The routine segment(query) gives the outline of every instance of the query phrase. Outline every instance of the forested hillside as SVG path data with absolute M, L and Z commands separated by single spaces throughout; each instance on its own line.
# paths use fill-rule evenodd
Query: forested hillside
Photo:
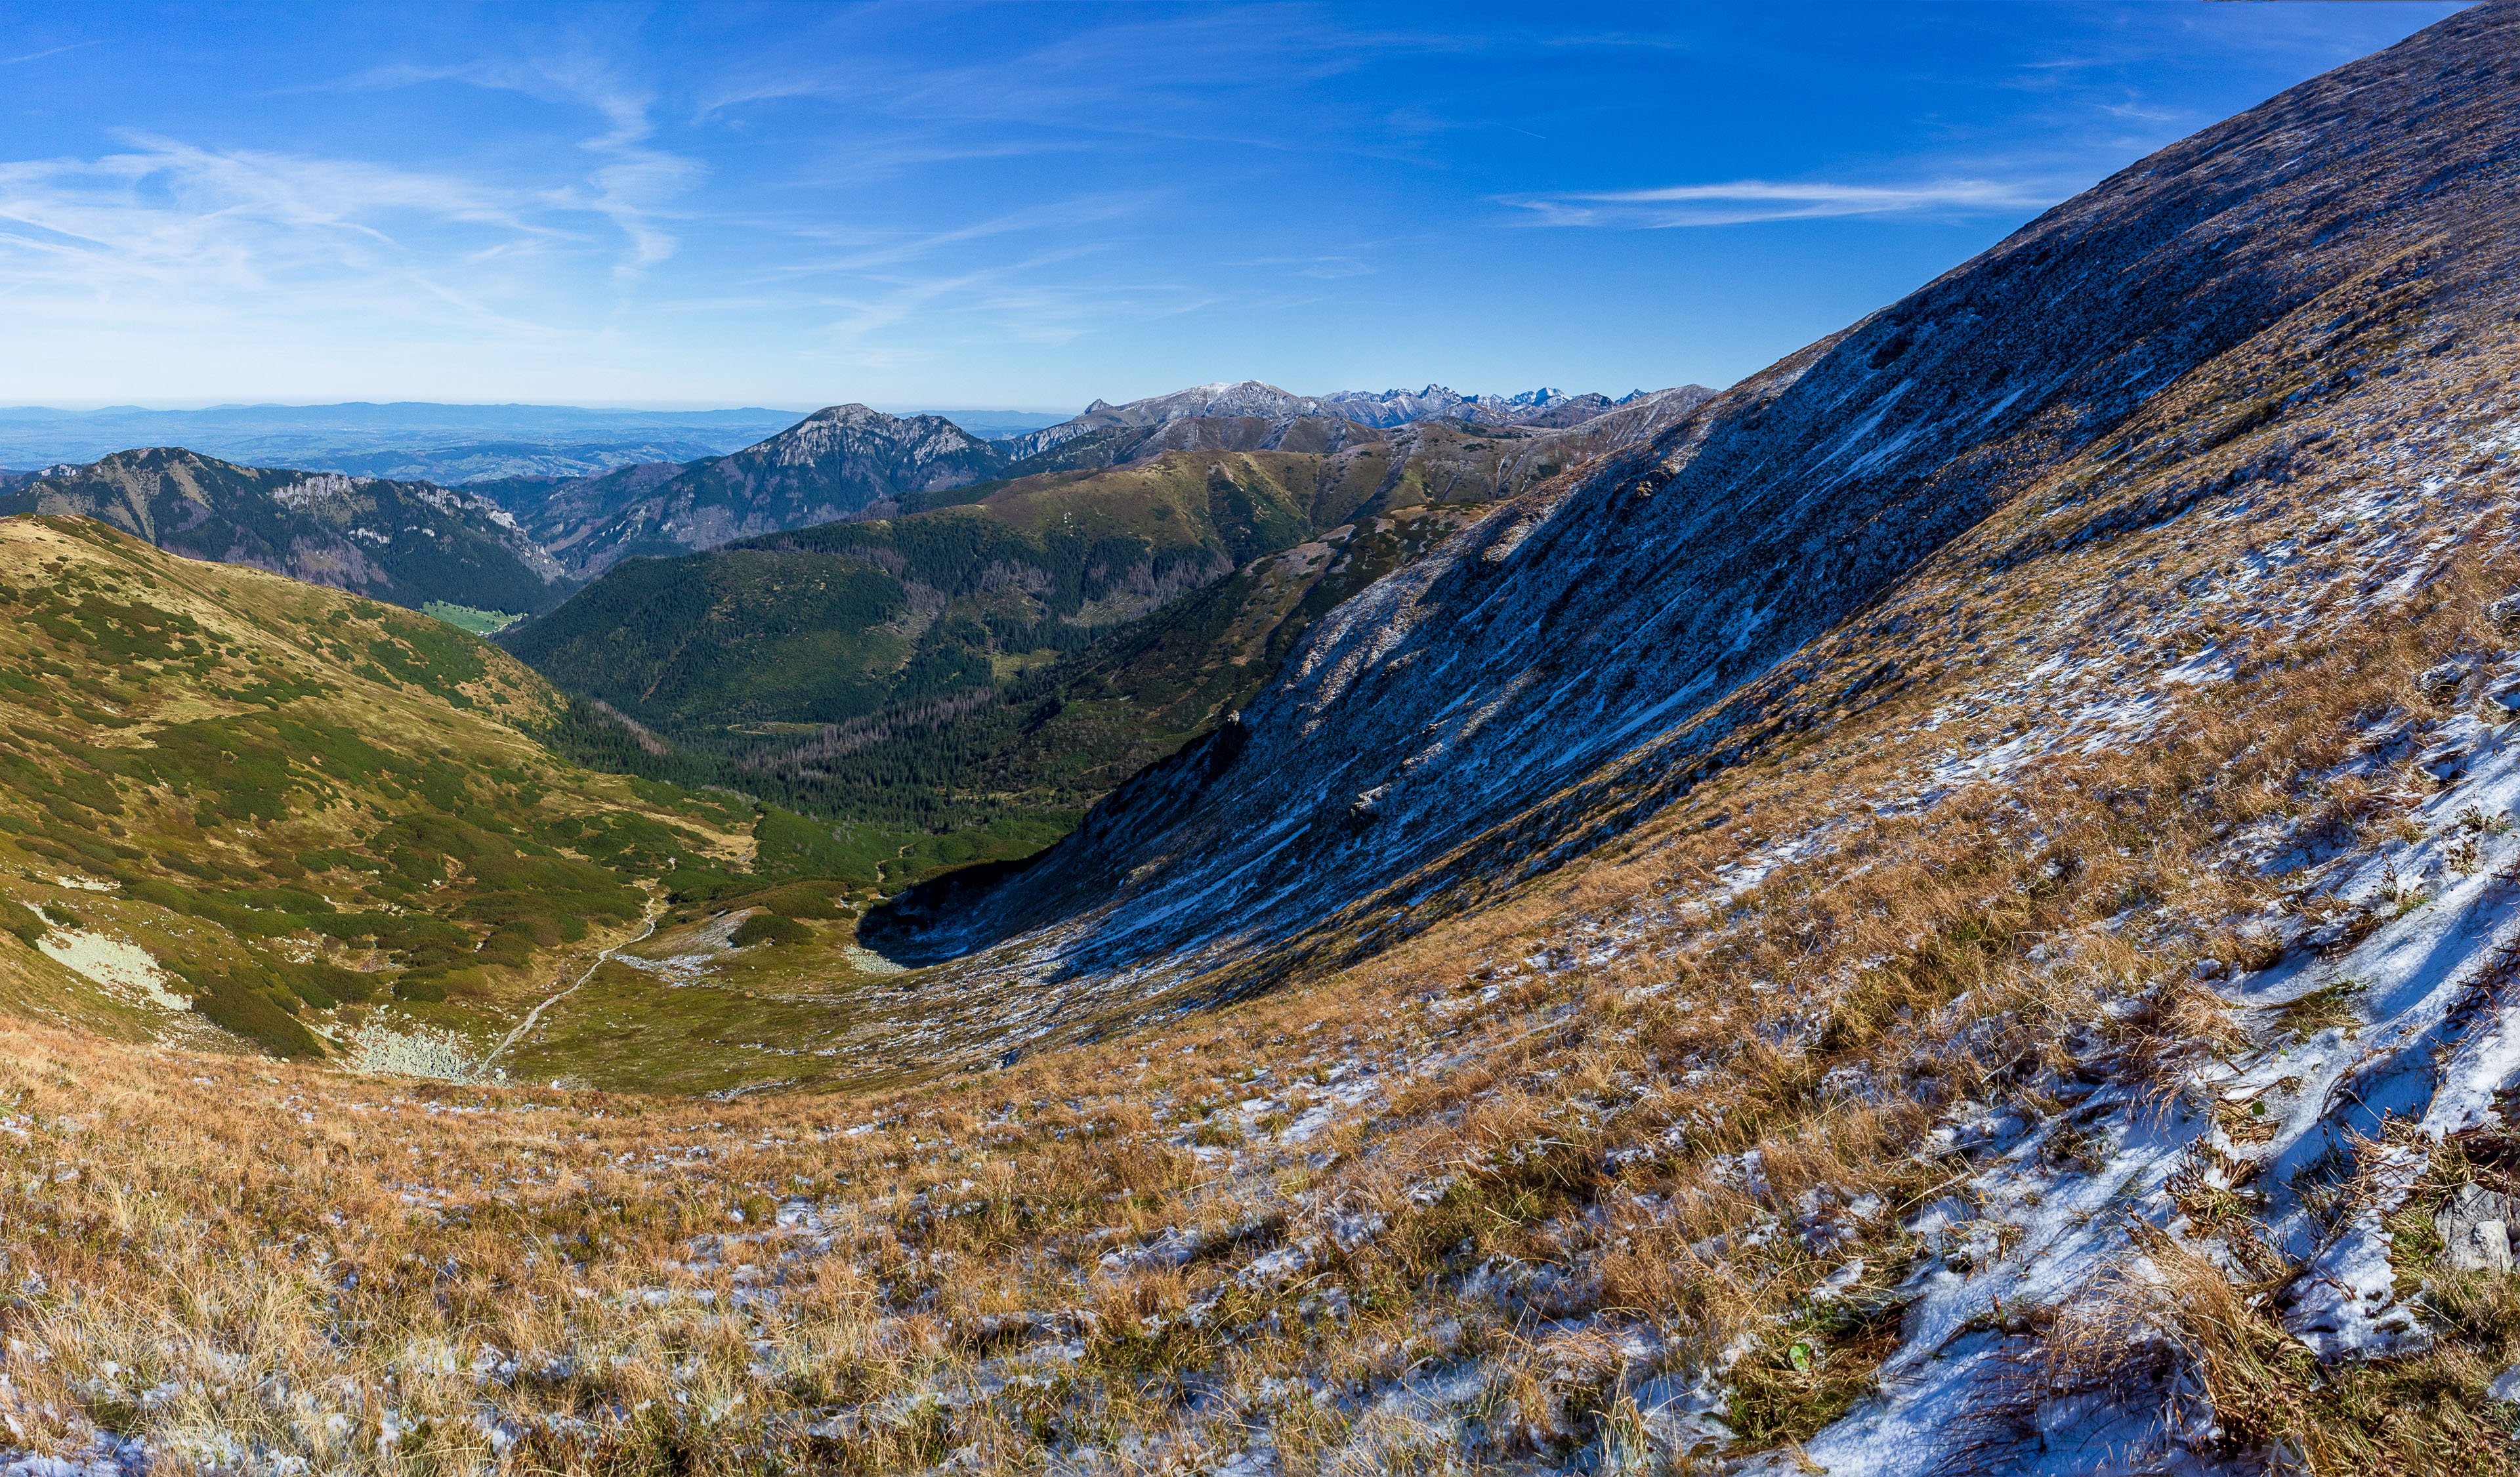
M 621 564 L 559 612 L 507 637 L 509 648 L 581 700 L 553 741 L 587 759 L 694 784 L 721 784 L 813 812 L 904 829 L 905 845 L 933 850 L 919 834 L 976 828 L 989 855 L 1026 852 L 1064 831 L 1084 805 L 1252 699 L 1312 620 L 1467 521 L 1471 504 L 1430 504 L 1378 439 L 1341 452 L 1166 453 L 1122 467 L 1051 473 L 928 495 L 925 510 L 885 520 L 841 522 L 750 539 L 703 554 Z
M 704 554 L 631 563 L 612 572 L 553 616 L 518 629 L 509 648 L 564 686 L 652 724 L 833 723 L 986 687 L 1089 645 L 1097 631 L 1128 623 L 1247 562 L 1346 523 L 1374 495 L 1383 468 L 1371 458 L 1335 461 L 1293 453 L 1172 454 L 1129 468 L 1034 478 L 998 487 L 982 501 L 887 520 L 837 523 L 749 539 Z

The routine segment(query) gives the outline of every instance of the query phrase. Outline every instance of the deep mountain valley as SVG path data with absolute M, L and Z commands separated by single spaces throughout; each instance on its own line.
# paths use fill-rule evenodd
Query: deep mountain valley
M 1722 391 L 1489 396 L 1206 385 L 987 440 L 948 421 L 838 405 L 731 452 L 448 488 L 131 450 L 27 481 L 0 520 L 0 1036 L 1 1468 L 28 1473 L 404 1471 L 2339 1473 L 2520 1471 L 2520 5 L 2478 5 L 2134 162 L 1903 298 Z M 419 607 L 523 616 L 485 640 Z

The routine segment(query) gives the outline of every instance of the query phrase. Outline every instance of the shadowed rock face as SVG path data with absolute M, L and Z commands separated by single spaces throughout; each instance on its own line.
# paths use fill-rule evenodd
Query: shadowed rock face
M 92 517 L 187 557 L 237 563 L 413 608 L 431 600 L 517 613 L 539 613 L 559 604 L 572 587 L 559 564 L 492 501 L 428 484 L 242 466 L 172 446 L 126 451 L 32 480 L 0 503 L 0 511 Z
M 1324 619 L 1240 721 L 1110 795 L 1076 835 L 1029 867 L 950 900 L 916 898 L 869 930 L 898 958 L 925 962 L 1007 944 L 963 967 L 977 977 L 1058 979 L 1132 970 L 1148 992 L 1297 936 L 1330 916 L 1392 920 L 1465 873 L 1546 866 L 1664 802 L 1762 720 L 1739 695 L 1806 643 L 1856 616 L 1928 556 L 2076 458 L 2107 458 L 2119 428 L 2167 387 L 2221 375 L 2247 393 L 2251 341 L 2298 346 L 2357 332 L 2322 296 L 2352 284 L 2424 292 L 2484 323 L 2509 317 L 2520 136 L 2520 12 L 2481 7 L 2142 160 L 1881 312 L 1780 362 L 1581 474 L 1522 496 Z

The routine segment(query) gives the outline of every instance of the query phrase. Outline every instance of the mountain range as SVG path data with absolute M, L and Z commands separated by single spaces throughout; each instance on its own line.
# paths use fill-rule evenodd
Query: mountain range
M 1326 407 L 1339 397 L 1303 397 L 1258 382 L 1201 387 L 1114 406 L 1099 401 L 1071 420 L 1000 441 L 983 441 L 939 417 L 894 417 L 857 404 L 829 407 L 778 436 L 729 456 L 680 464 L 643 463 L 585 478 L 512 478 L 478 484 L 478 490 L 508 505 L 574 573 L 595 576 L 626 557 L 712 547 L 734 538 L 850 517 L 882 517 L 932 505 L 937 494 L 1042 474 L 1114 467 L 1174 451 L 1287 451 L 1328 454 L 1387 438 L 1390 426 L 1438 420 L 1471 401 L 1455 396 L 1402 406 L 1376 404 L 1374 423 L 1352 420 Z M 1568 397 L 1539 391 L 1512 406 L 1552 428 L 1574 427 L 1615 406 L 1601 396 Z M 1710 393 L 1688 386 L 1681 391 L 1633 395 L 1616 406 L 1662 405 L 1668 414 L 1672 396 Z
M 963 1471 L 2451 1474 L 2520 1469 L 2520 5 L 2478 5 L 2132 163 L 1904 297 L 1722 391 L 1505 400 L 1298 396 L 1249 381 L 1107 406 L 1011 445 L 857 406 L 606 487 L 518 479 L 480 496 L 133 451 L 33 480 L 0 529 L 0 1139 L 11 1287 L 0 1464 L 34 1471 L 475 1469 Z M 396 606 L 418 572 L 339 577 L 340 550 L 529 537 L 544 507 L 569 531 L 538 583 L 570 596 L 488 642 Z

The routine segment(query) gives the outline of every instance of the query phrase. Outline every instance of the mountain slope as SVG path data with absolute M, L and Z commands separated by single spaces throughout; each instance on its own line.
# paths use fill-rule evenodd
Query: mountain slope
M 1387 440 L 1383 432 L 1333 416 L 1305 414 L 1283 417 L 1222 415 L 1184 415 L 1148 424 L 1114 423 L 1070 436 L 1008 465 L 1001 474 L 1005 481 L 1063 471 L 1094 470 L 1143 460 L 1170 451 L 1276 451 L 1332 454 Z
M 613 1087 L 721 1088 L 754 1080 L 761 1043 L 881 1028 L 893 1003 L 855 948 L 842 895 L 874 886 L 891 863 L 911 877 L 946 861 L 1006 853 L 984 845 L 910 857 L 901 838 L 848 837 L 777 808 L 586 770 L 556 757 L 538 739 L 562 721 L 564 701 L 506 654 L 428 617 L 239 567 L 183 560 L 84 518 L 0 518 L 0 1010 L 199 1050 L 301 1056 L 358 1070 L 481 1081 L 514 1066 Z M 690 954 L 689 933 L 719 921 L 722 986 L 700 992 L 607 958 L 649 926 Z M 757 912 L 779 946 L 741 955 L 721 937 Z M 546 1009 L 555 993 L 582 986 L 603 1008 L 590 1017 Z M 836 1061 L 818 1078 L 864 1070 Z
M 1062 835 L 1083 808 L 1132 774 L 1169 756 L 1255 696 L 1313 621 L 1477 516 L 1474 505 L 1419 505 L 1347 524 L 1270 555 L 1125 623 L 1099 629 L 1091 643 L 1053 662 L 1010 663 L 992 687 L 974 683 L 922 702 L 907 702 L 793 739 L 767 738 L 743 752 L 728 778 L 739 787 L 776 775 L 809 793 L 818 812 L 959 829 L 1004 816 L 1049 819 Z
M 1219 455 L 1173 453 L 1119 470 L 1024 479 L 999 487 L 983 501 L 886 520 L 837 523 L 751 539 L 708 553 L 618 567 L 551 617 L 518 629 L 508 648 L 568 687 L 651 723 L 834 723 L 992 685 L 1001 669 L 1082 649 L 1096 630 L 1136 619 L 1178 595 L 1345 522 L 1369 502 L 1384 472 L 1378 461 L 1266 452 Z
M 2511 125 L 2475 84 L 2440 95 L 2421 129 L 2400 127 L 2340 84 L 2313 84 L 2127 169 L 1893 306 L 1740 384 L 1587 475 L 1512 504 L 1315 627 L 1282 684 L 1252 705 L 1239 724 L 1108 800 L 1076 837 L 949 923 L 905 928 L 896 946 L 926 960 L 1045 927 L 1010 971 L 1193 973 L 1303 936 L 1329 915 L 1383 916 L 1460 874 L 1466 849 L 1509 826 L 1517 850 L 1558 857 L 1622 825 L 1595 811 L 1646 815 L 1718 766 L 1763 719 L 1745 686 L 1909 577 L 1948 542 L 2027 494 L 2066 507 L 2137 445 L 2172 445 L 2175 417 L 2202 417 L 2270 449 L 2249 470 L 2159 471 L 2154 496 L 2172 507 L 2282 467 L 2293 449 L 2265 431 L 2294 405 L 2347 392 L 2380 362 L 2275 380 L 2248 360 L 2271 338 L 2323 334 L 2374 355 L 2388 338 L 2350 339 L 2372 298 L 2422 291 L 2435 273 L 2493 259 L 2494 238 L 2475 237 L 2452 258 L 2436 239 L 2447 210 L 2503 208 L 2509 178 L 2499 166 L 2438 160 L 2443 129 L 2495 139 Z M 1569 784 L 1598 792 L 1583 804 L 1553 798 Z
M 750 447 L 661 476 L 655 467 L 634 467 L 567 487 L 558 507 L 531 520 L 553 550 L 574 570 L 592 576 L 634 554 L 669 554 L 715 546 L 742 537 L 847 517 L 885 497 L 964 486 L 996 473 L 1006 461 L 995 448 L 937 416 L 895 418 L 854 403 L 822 409 L 791 428 Z
M 558 605 L 572 586 L 558 564 L 497 505 L 477 496 L 427 484 L 239 466 L 175 447 L 117 452 L 96 462 L 36 479 L 0 501 L 0 511 L 93 517 L 188 557 L 247 565 L 414 608 L 432 601 L 508 613 L 540 612 Z
M 562 687 L 661 732 L 672 755 L 628 751 L 595 712 L 570 741 L 645 773 L 777 793 L 819 813 L 943 830 L 1035 818 L 1063 833 L 1079 808 L 1251 698 L 1310 621 L 1462 523 L 1471 505 L 1534 485 L 1595 448 L 1619 445 L 1685 412 L 1700 396 L 1674 391 L 1567 432 L 1425 421 L 1389 436 L 1335 418 L 1188 417 L 1088 433 L 1017 466 L 1083 460 L 1085 467 L 883 499 L 850 522 L 742 541 L 705 555 L 622 565 L 559 612 L 503 639 Z M 1220 443 L 1277 448 L 1243 455 L 1213 455 Z
M 669 869 L 668 851 L 739 853 L 741 840 L 633 802 L 619 782 L 561 772 L 519 732 L 558 711 L 550 689 L 506 657 L 435 620 L 248 570 L 172 558 L 94 521 L 24 517 L 0 520 L 0 598 L 10 606 L 6 750 L 0 843 L 28 857 L 11 907 L 38 905 L 67 935 L 25 934 L 12 976 L 49 981 L 58 997 L 91 975 L 90 1003 L 181 1037 L 186 1022 L 163 1016 L 170 995 L 191 995 L 201 1016 L 274 1050 L 322 1056 L 344 1050 L 337 1005 L 511 989 L 547 968 L 546 952 L 638 920 L 643 899 L 629 879 Z M 603 866 L 565 858 L 551 844 L 591 821 L 614 840 Z

